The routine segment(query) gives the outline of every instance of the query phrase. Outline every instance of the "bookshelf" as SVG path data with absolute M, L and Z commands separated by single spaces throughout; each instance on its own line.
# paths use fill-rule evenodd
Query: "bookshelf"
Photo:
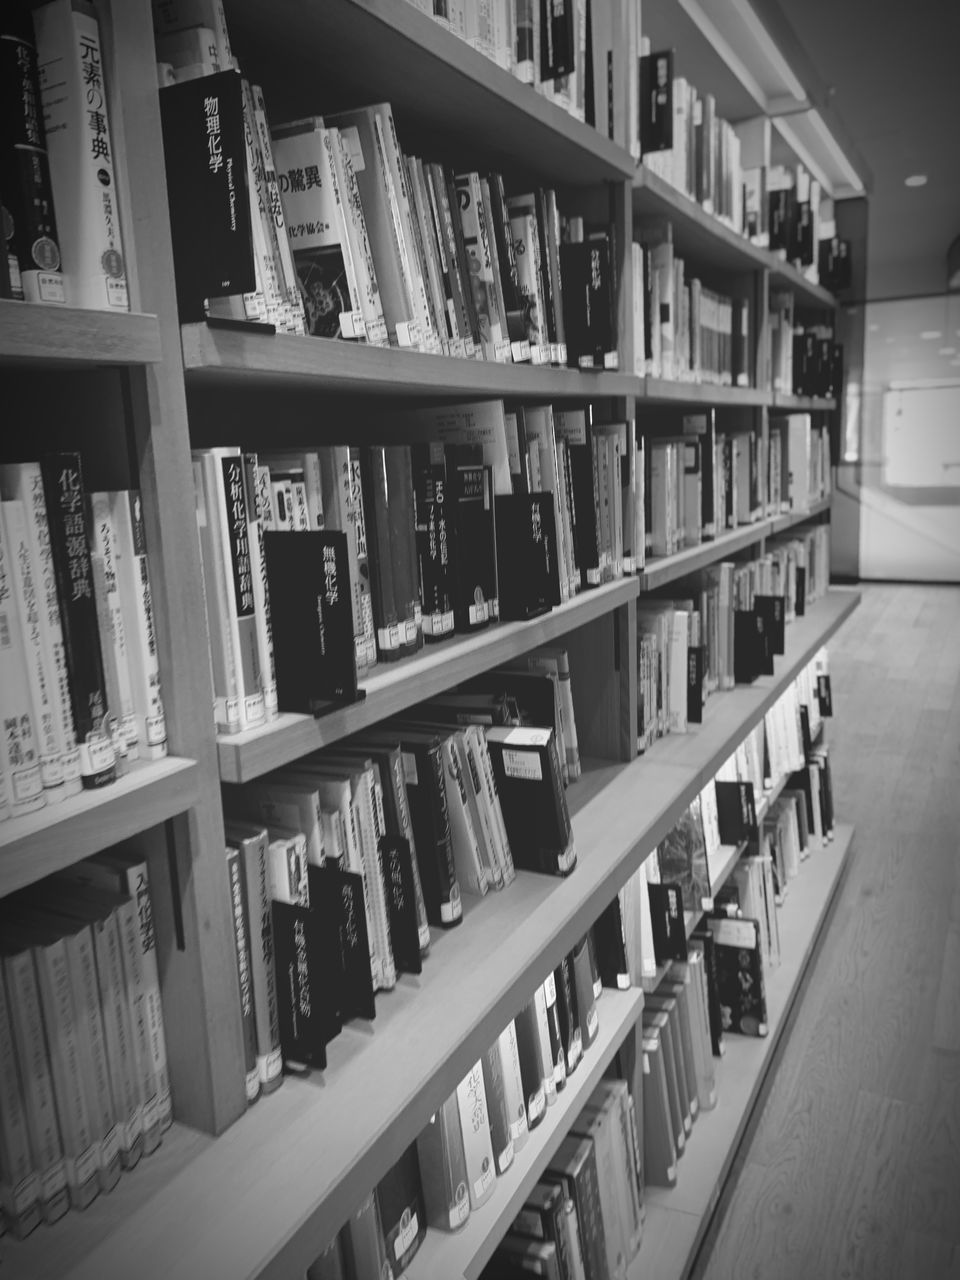
M 792 412 L 799 411 L 834 411 L 837 407 L 836 399 L 825 397 L 811 397 L 794 395 L 782 392 L 774 391 L 772 395 L 772 408 L 776 411 Z
M 246 1111 L 219 784 L 246 782 L 540 644 L 566 637 L 586 653 L 596 635 L 626 637 L 622 670 L 598 653 L 590 671 L 590 696 L 636 714 L 635 600 L 645 593 L 829 511 L 829 498 L 802 512 L 777 515 L 647 566 L 642 574 L 587 593 L 532 623 L 495 625 L 478 637 L 448 641 L 365 680 L 366 700 L 319 720 L 288 714 L 262 731 L 218 738 L 213 729 L 201 581 L 190 463 L 192 398 L 226 409 L 253 387 L 283 402 L 305 392 L 362 408 L 376 401 L 433 402 L 490 398 L 577 403 L 604 401 L 642 425 L 646 407 L 691 405 L 743 411 L 759 433 L 769 411 L 834 406 L 774 395 L 766 385 L 740 389 L 638 378 L 631 374 L 499 365 L 177 322 L 149 0 L 99 0 L 115 99 L 115 148 L 126 157 L 120 194 L 134 310 L 124 317 L 0 302 L 0 362 L 39 380 L 106 365 L 126 411 L 129 447 L 144 498 L 171 758 L 133 771 L 110 791 L 0 828 L 0 895 L 133 834 L 148 840 L 165 1006 L 176 1121 L 160 1149 L 108 1197 L 19 1244 L 0 1239 L 0 1257 L 12 1273 L 85 1279 L 135 1271 L 144 1277 L 299 1277 L 476 1059 L 666 833 L 732 749 L 856 606 L 856 593 L 831 592 L 791 626 L 774 675 L 709 699 L 703 727 L 657 743 L 640 761 L 611 750 L 591 756 L 569 795 L 580 865 L 564 882 L 524 874 L 503 894 L 468 900 L 463 926 L 435 938 L 423 974 L 378 997 L 376 1022 L 350 1024 L 330 1046 L 327 1072 L 288 1078 L 279 1092 Z M 637 216 L 670 217 L 678 249 L 718 272 L 749 278 L 755 298 L 774 285 L 792 288 L 806 309 L 833 309 L 830 295 L 636 166 L 631 157 L 456 38 L 404 0 L 273 0 L 268 24 L 256 0 L 224 0 L 237 53 L 262 78 L 280 117 L 316 108 L 310 85 L 360 101 L 391 100 L 413 139 L 428 138 L 444 158 L 462 137 L 471 162 L 576 191 L 573 199 L 614 218 L 620 236 Z M 490 1204 L 471 1221 L 462 1251 L 431 1236 L 409 1274 L 475 1275 L 640 1009 L 639 992 L 604 992 L 600 1038 Z M 791 891 L 800 964 L 776 976 L 784 1013 L 730 1100 L 730 1116 L 710 1140 L 714 1185 L 722 1181 L 799 984 L 838 875 L 827 857 L 807 896 Z M 658 1201 L 649 1209 L 645 1259 L 687 1240 L 687 1219 Z M 620 263 L 620 365 L 630 367 L 630 273 Z

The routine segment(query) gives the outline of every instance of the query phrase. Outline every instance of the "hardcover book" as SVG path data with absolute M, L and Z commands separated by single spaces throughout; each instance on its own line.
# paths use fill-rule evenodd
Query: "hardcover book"
M 711 898 L 711 890 L 699 796 L 686 809 L 674 827 L 659 845 L 657 854 L 661 880 L 679 885 L 685 911 L 699 913 L 703 908 L 703 900 Z
M 717 987 L 724 1031 L 761 1037 L 767 1034 L 767 1014 L 759 924 L 755 919 L 711 919 L 706 921 L 713 936 Z
M 551 730 L 532 728 L 492 727 L 486 736 L 514 860 L 519 868 L 558 875 L 568 875 L 576 867 L 576 854 L 554 735 Z
M 445 1231 L 456 1231 L 469 1219 L 471 1208 L 457 1093 L 449 1096 L 417 1137 L 417 1151 L 427 1223 L 431 1227 Z
M 384 1240 L 393 1275 L 399 1277 L 406 1269 L 415 1256 L 426 1235 L 426 1215 L 422 1198 L 420 1173 L 416 1143 L 411 1144 L 378 1184 L 375 1195 L 379 1208 Z M 363 1271 L 357 1275 L 371 1274 Z

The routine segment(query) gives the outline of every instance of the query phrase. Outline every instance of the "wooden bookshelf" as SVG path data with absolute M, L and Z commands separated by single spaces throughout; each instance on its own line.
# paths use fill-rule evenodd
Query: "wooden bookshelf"
M 783 962 L 765 976 L 769 1033 L 762 1039 L 730 1035 L 724 1038 L 725 1055 L 716 1062 L 717 1108 L 699 1114 L 678 1167 L 678 1184 L 672 1188 L 647 1187 L 647 1216 L 642 1247 L 629 1272 L 629 1280 L 681 1280 L 688 1276 L 726 1180 L 731 1174 L 752 1113 L 760 1101 L 781 1040 L 789 1033 L 792 1013 L 820 937 L 835 901 L 851 849 L 853 828 L 839 823 L 833 841 L 813 852 L 792 884 L 778 917 Z
M 836 305 L 836 299 L 826 288 L 807 279 L 801 270 L 784 259 L 771 254 L 770 281 L 771 287 L 780 290 L 789 290 L 794 293 L 798 309 L 804 311 L 816 310 L 834 312 Z
M 675 403 L 716 407 L 762 407 L 770 404 L 770 393 L 763 389 L 752 387 L 721 386 L 716 384 L 669 380 L 646 377 L 641 380 L 637 393 L 638 400 L 664 404 Z
M 157 762 L 134 763 L 129 772 L 110 786 L 96 791 L 85 791 L 62 802 L 0 824 L 0 895 L 12 892 L 189 809 L 198 797 L 198 768 L 192 760 L 169 757 Z
M 110 312 L 0 299 L 0 366 L 19 366 L 53 368 L 144 365 L 159 362 L 162 357 L 160 329 L 156 316 L 134 312 Z
M 284 76 L 294 80 L 303 72 L 345 80 L 350 96 L 357 102 L 389 101 L 394 108 L 403 140 L 406 128 L 437 136 L 437 109 L 442 108 L 442 132 L 470 139 L 471 147 L 507 170 L 518 169 L 531 176 L 579 186 L 630 179 L 637 165 L 629 153 L 536 92 L 411 4 L 387 0 L 324 0 L 323 4 L 304 5 L 296 0 L 275 0 L 269 25 L 262 22 L 262 6 L 255 0 L 232 0 L 229 11 L 232 42 L 244 66 L 257 68 L 266 62 L 282 67 Z M 322 105 L 314 91 L 312 111 Z
M 370 1188 L 413 1139 L 456 1084 L 674 824 L 688 804 L 789 683 L 857 605 L 857 592 L 832 592 L 787 629 L 787 654 L 776 659 L 777 674 L 709 699 L 704 724 L 690 733 L 665 738 L 628 766 L 585 760 L 584 777 L 567 791 L 579 864 L 565 879 L 520 872 L 511 887 L 480 899 L 466 897 L 463 924 L 451 931 L 433 931 L 433 946 L 419 978 L 402 977 L 393 992 L 378 996 L 375 1023 L 350 1023 L 328 1048 L 328 1069 L 301 1079 L 289 1077 L 276 1095 L 262 1100 L 167 1185 L 142 1210 L 119 1224 L 110 1239 L 70 1274 L 73 1280 L 95 1280 L 110 1257 L 116 1265 L 136 1259 L 140 1280 L 183 1278 L 210 1272 L 238 1278 L 301 1275 Z M 271 1170 L 271 1196 L 263 1196 L 263 1167 Z
M 798 396 L 774 390 L 772 394 L 772 409 L 776 412 L 832 411 L 837 408 L 837 402 L 835 398 Z
M 717 562 L 726 559 L 747 548 L 759 544 L 771 531 L 771 521 L 761 520 L 733 530 L 726 531 L 717 537 L 667 556 L 651 558 L 638 576 L 641 592 L 650 592 Z
M 182 326 L 183 365 L 189 386 L 215 380 L 217 385 L 263 383 L 281 390 L 299 387 L 330 392 L 377 395 L 413 401 L 495 398 L 522 398 L 576 401 L 629 395 L 637 380 L 627 374 L 474 360 L 288 334 L 219 328 L 202 322 Z
M 526 622 L 498 623 L 471 637 L 457 637 L 425 648 L 416 655 L 393 664 L 381 664 L 363 683 L 365 699 L 319 718 L 290 713 L 261 728 L 234 735 L 220 734 L 217 739 L 221 781 L 242 783 L 372 725 L 450 687 L 560 637 L 636 599 L 638 592 L 637 578 L 625 578 L 580 595 L 539 618 Z
M 806 509 L 782 513 L 771 518 L 771 533 L 778 534 L 798 525 L 816 518 L 830 511 L 832 499 L 830 495 L 814 500 Z
M 641 990 L 620 991 L 606 987 L 597 1006 L 601 1027 L 594 1043 L 539 1126 L 532 1131 L 507 1173 L 497 1180 L 495 1193 L 485 1205 L 471 1213 L 463 1228 L 454 1233 L 430 1229 L 409 1270 L 412 1280 L 463 1274 L 466 1280 L 476 1280 L 577 1117 L 642 1010 L 643 1003 Z

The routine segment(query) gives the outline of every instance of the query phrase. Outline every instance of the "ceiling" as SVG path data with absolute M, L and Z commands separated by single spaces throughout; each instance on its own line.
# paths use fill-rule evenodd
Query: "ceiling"
M 806 87 L 811 98 L 837 126 L 837 136 L 844 136 L 851 160 L 864 162 L 870 183 L 867 294 L 872 299 L 942 293 L 946 286 L 946 255 L 949 244 L 960 235 L 960 149 L 956 130 L 960 117 L 960 75 L 956 59 L 960 45 L 960 4 L 955 0 L 754 0 L 754 7 Z M 926 173 L 928 184 L 917 189 L 904 186 L 905 177 Z

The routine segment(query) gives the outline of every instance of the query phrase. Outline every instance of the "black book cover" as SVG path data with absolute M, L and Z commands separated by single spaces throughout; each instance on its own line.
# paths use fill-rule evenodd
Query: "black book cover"
M 770 649 L 773 655 L 783 655 L 785 651 L 785 598 L 780 595 L 754 595 L 754 609 L 763 619 L 765 632 L 769 639 Z
M 746 839 L 757 839 L 757 815 L 753 783 L 748 781 L 715 780 L 718 823 L 721 841 L 725 845 L 737 845 Z
M 795 191 L 791 188 L 785 188 L 768 192 L 769 208 L 769 244 L 772 251 L 781 251 L 789 257 L 792 248 L 797 205 Z
M 426 1235 L 427 1221 L 421 1186 L 420 1170 L 416 1142 L 413 1142 L 377 1185 L 376 1191 L 387 1254 L 392 1268 L 391 1274 L 397 1278 L 401 1275 L 415 1256 Z
M 429 924 L 449 928 L 459 924 L 462 918 L 460 891 L 455 869 L 445 787 L 441 741 L 436 735 L 402 732 L 401 740 L 410 814 L 424 900 Z
M 561 602 L 556 540 L 556 525 L 553 495 L 548 492 L 497 495 L 495 500 L 497 563 L 497 583 L 500 620 L 524 620 L 544 614 Z
M 182 323 L 204 318 L 204 299 L 250 292 L 256 288 L 246 157 L 241 76 L 237 71 L 226 71 L 161 88 L 160 102 L 179 315 Z
M 568 453 L 577 521 L 574 526 L 574 545 L 576 561 L 580 571 L 582 588 L 600 585 L 601 579 L 599 561 L 598 516 L 595 499 L 593 456 L 592 447 L 588 439 L 584 444 L 568 443 Z
M 759 675 L 773 674 L 773 657 L 763 615 L 753 610 L 736 609 L 734 613 L 734 677 L 736 683 L 752 683 Z
M 585 936 L 572 951 L 570 957 L 573 973 L 576 1004 L 578 1014 L 582 1051 L 586 1052 L 596 1039 L 599 1028 L 599 1024 L 594 987 L 589 940 L 589 936 Z
M 557 1009 L 566 1060 L 568 1076 L 576 1070 L 582 1056 L 583 1047 L 572 957 L 567 954 L 553 972 L 557 996 Z
M 616 353 L 616 331 L 614 317 L 613 253 L 609 232 L 603 231 L 590 234 L 585 241 L 572 243 L 564 242 L 560 246 L 562 311 L 567 350 L 567 363 L 571 367 L 604 369 L 609 366 L 609 356 Z
M 648 886 L 655 956 L 658 964 L 671 960 L 686 960 L 687 950 L 682 890 L 679 884 L 659 884 L 650 882 Z
M 639 60 L 640 102 L 640 142 L 642 155 L 654 151 L 670 150 L 673 146 L 673 51 L 662 51 L 643 56 Z
M 818 247 L 818 255 L 819 277 L 821 285 L 830 291 L 836 293 L 851 289 L 852 283 L 851 241 L 836 237 L 829 240 L 820 240 Z
M 722 441 L 722 460 L 724 479 L 725 508 L 722 514 L 722 523 L 718 528 L 733 528 L 735 524 L 735 517 L 734 498 L 735 492 L 734 485 L 733 440 L 731 436 L 723 436 Z
M 559 299 L 555 295 L 553 276 L 550 269 L 549 239 L 547 228 L 546 193 L 543 188 L 538 188 L 534 193 L 533 200 L 536 218 L 536 232 L 540 246 L 539 261 L 539 270 L 541 294 L 544 300 L 546 313 L 543 318 L 548 343 L 556 343 L 558 339 L 557 323 Z
M 703 694 L 705 661 L 705 647 L 690 645 L 688 649 L 687 676 L 687 719 L 689 723 L 699 724 L 703 721 L 704 698 Z
M 369 946 L 362 876 L 328 862 L 322 867 L 308 866 L 311 911 L 320 923 L 327 953 L 324 974 L 336 993 L 336 1005 L 340 1020 L 345 1022 L 353 1018 L 374 1019 L 376 1014 L 370 964 Z
M 488 691 L 496 701 L 491 703 L 491 707 L 500 705 L 500 698 L 504 708 L 518 711 L 520 724 L 557 730 L 556 715 L 556 699 L 554 682 L 550 675 L 541 672 L 504 670 L 497 668 L 482 674 L 464 683 L 461 688 L 467 692 L 475 691 L 479 694 Z M 508 719 L 491 717 L 486 723 L 506 724 Z
M 709 927 L 704 926 L 693 935 L 694 942 L 700 945 L 703 952 L 703 959 L 707 990 L 707 1007 L 712 1053 L 716 1058 L 723 1055 L 723 1022 L 717 985 L 714 939 Z
M 88 505 L 85 496 L 80 454 L 60 453 L 43 456 L 40 464 L 63 636 L 70 700 L 81 759 L 81 777 L 84 788 L 97 789 L 116 780 L 116 761 L 107 719 L 110 709 L 107 705 L 99 628 L 93 586 Z
M 527 329 L 525 307 L 519 284 L 515 242 L 511 231 L 502 175 L 493 173 L 489 177 L 494 235 L 500 264 L 501 284 L 506 312 L 507 333 L 511 342 L 527 340 Z
M 487 742 L 504 819 L 515 865 L 520 869 L 565 876 L 576 867 L 576 852 L 553 731 L 532 727 L 506 727 L 487 730 Z
M 544 1089 L 545 1074 L 549 1065 L 543 1062 L 534 1000 L 532 997 L 516 1016 L 515 1027 L 520 1069 L 527 1111 L 527 1119 L 529 1130 L 535 1128 L 543 1118 L 546 1108 Z
M 830 674 L 817 674 L 817 695 L 821 716 L 828 719 L 833 716 L 832 701 L 832 690 Z
M 275 950 L 276 980 L 281 1048 L 285 1062 L 297 1063 L 322 1069 L 326 1067 L 326 1044 L 341 1030 L 334 984 L 330 980 L 331 972 L 329 950 L 323 943 L 325 931 L 320 920 L 307 907 L 275 901 L 271 904 Z
M 452 541 L 452 508 L 449 498 L 445 463 L 442 458 L 432 461 L 430 445 L 414 445 L 411 449 L 413 476 L 414 519 L 424 639 L 433 642 L 452 634 L 454 627 L 454 577 L 451 559 Z
M 346 533 L 333 530 L 310 530 L 295 534 L 266 530 L 263 537 L 273 637 L 279 710 L 320 715 L 334 707 L 358 700 L 353 614 Z
M 534 1187 L 514 1221 L 511 1229 L 513 1233 L 537 1240 L 550 1242 L 557 1251 L 558 1273 L 561 1280 L 566 1280 L 574 1274 L 570 1271 L 571 1261 L 568 1256 L 566 1236 L 563 1227 L 566 1196 L 560 1183 L 541 1182 Z
M 23 276 L 27 273 L 59 272 L 61 261 L 44 129 L 33 25 L 27 5 L 5 5 L 0 26 L 0 190 L 3 202 L 3 241 L 0 248 L 8 256 L 6 278 L 9 291 L 4 296 L 23 297 Z M 13 290 L 18 273 L 21 287 Z
M 724 1031 L 761 1037 L 767 1035 L 767 1017 L 759 924 L 755 919 L 709 919 L 708 924 L 714 939 L 716 979 Z
M 608 1280 L 608 1271 L 604 1225 L 602 1220 L 595 1146 L 590 1139 L 569 1134 L 563 1140 L 551 1160 L 545 1176 L 559 1179 L 564 1188 L 565 1196 L 574 1202 L 582 1251 L 583 1270 L 586 1280 Z
M 575 69 L 574 5 L 572 0 L 538 0 L 540 7 L 540 30 L 541 38 L 540 61 L 540 81 L 556 80 L 573 73 Z
M 379 856 L 382 867 L 392 951 L 398 971 L 415 974 L 422 973 L 422 964 L 411 849 L 408 842 L 403 838 L 388 834 L 380 839 Z
M 552 974 L 547 977 L 543 988 L 551 1056 L 550 1065 L 557 1090 L 561 1090 L 565 1087 L 568 1071 L 566 1057 L 565 1043 L 560 1023 L 556 985 Z
M 799 709 L 803 750 L 805 758 L 809 756 L 813 748 L 812 735 L 811 736 L 809 709 L 805 704 L 801 704 Z
M 795 612 L 797 617 L 805 616 L 806 590 L 806 567 L 797 565 L 796 570 L 795 603 Z
M 597 919 L 592 928 L 593 940 L 601 982 L 603 986 L 624 990 L 630 988 L 630 976 L 624 940 L 623 923 L 618 894 L 611 901 Z
M 497 616 L 496 551 L 492 473 L 487 465 L 454 465 L 447 470 L 454 510 L 454 526 L 453 555 L 455 627 L 458 631 L 471 632 L 481 629 Z
M 806 846 L 815 831 L 814 820 L 814 797 L 809 764 L 802 769 L 797 771 L 790 775 L 787 787 L 797 793 L 802 793 L 807 837 L 801 842 Z
M 802 266 L 812 265 L 815 255 L 813 236 L 813 217 L 810 201 L 797 202 L 795 206 L 794 222 L 791 231 L 791 247 L 789 254 L 790 259 Z

